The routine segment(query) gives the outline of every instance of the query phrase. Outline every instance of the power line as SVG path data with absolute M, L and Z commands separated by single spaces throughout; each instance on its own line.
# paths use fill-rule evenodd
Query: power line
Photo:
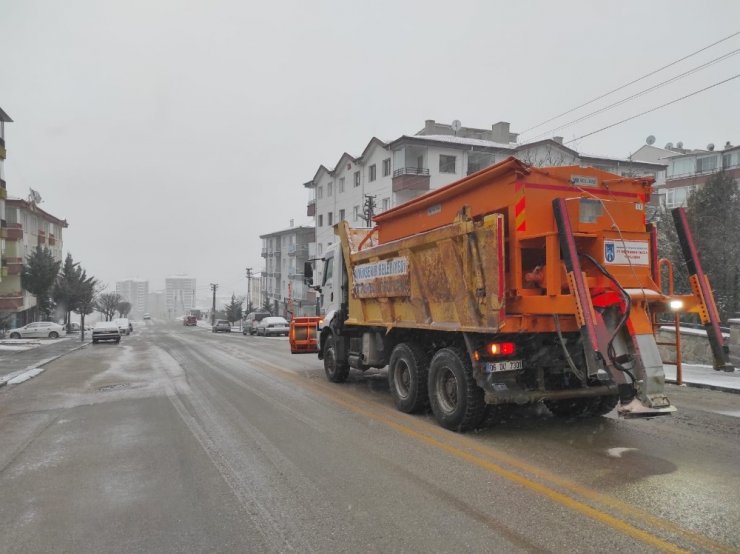
M 599 129 L 567 141 L 564 144 L 568 144 L 595 134 L 647 114 L 668 106 L 693 96 L 740 77 L 740 73 L 736 75 L 711 85 L 678 98 L 622 120 Z
M 536 136 L 527 142 L 532 142 L 542 137 L 547 136 L 554 132 L 580 122 L 607 111 L 622 104 L 651 92 L 712 65 L 729 58 L 740 53 L 740 49 L 736 49 L 693 68 L 650 87 L 599 109 L 584 115 L 574 120 L 569 121 Z
M 640 81 L 645 79 L 696 55 L 732 38 L 740 34 L 740 30 L 713 43 L 659 68 L 616 88 L 609 91 L 601 95 L 542 122 L 523 131 L 519 134 L 524 134 L 543 125 L 597 101 Z

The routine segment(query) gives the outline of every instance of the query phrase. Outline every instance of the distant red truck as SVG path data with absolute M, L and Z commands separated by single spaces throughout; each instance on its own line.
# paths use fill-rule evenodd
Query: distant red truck
M 188 315 L 186 316 L 185 316 L 183 321 L 185 326 L 196 326 L 197 324 L 197 320 L 196 316 L 192 315 Z

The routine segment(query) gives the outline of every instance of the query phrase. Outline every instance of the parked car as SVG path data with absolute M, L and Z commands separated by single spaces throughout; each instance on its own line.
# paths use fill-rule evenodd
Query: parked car
M 133 327 L 131 323 L 128 318 L 119 318 L 114 320 L 114 321 L 118 326 L 122 335 L 129 335 L 133 331 Z
M 225 320 L 216 320 L 216 321 L 212 328 L 212 332 L 216 333 L 219 332 L 231 332 L 231 323 Z
M 289 328 L 289 323 L 285 318 L 276 316 L 269 316 L 261 319 L 256 328 L 256 334 L 264 336 L 277 335 L 283 335 L 288 336 Z
M 113 341 L 120 344 L 121 336 L 121 331 L 119 325 L 114 321 L 109 321 L 107 322 L 97 322 L 93 328 L 92 333 L 92 341 L 94 345 L 100 341 Z
M 149 313 L 146 313 L 142 315 L 144 320 L 149 320 L 151 319 L 151 315 Z
M 11 339 L 30 338 L 47 338 L 55 339 L 65 334 L 64 326 L 51 322 L 34 322 L 18 328 L 11 329 L 8 331 L 8 335 Z
M 186 326 L 196 326 L 197 324 L 197 320 L 196 316 L 192 315 L 188 315 L 183 318 L 183 324 Z
M 242 327 L 242 331 L 244 335 L 248 334 L 253 335 L 255 334 L 257 325 L 262 319 L 271 315 L 269 311 L 265 310 L 258 310 L 249 313 L 245 318 Z

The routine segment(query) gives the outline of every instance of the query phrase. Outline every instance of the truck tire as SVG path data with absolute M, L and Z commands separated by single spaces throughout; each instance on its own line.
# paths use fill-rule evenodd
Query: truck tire
M 389 387 L 396 406 L 398 410 L 407 413 L 415 413 L 426 409 L 429 405 L 428 382 L 429 357 L 421 347 L 414 343 L 398 343 L 391 353 L 388 372 Z
M 350 368 L 346 361 L 343 362 L 338 360 L 336 353 L 335 337 L 332 333 L 327 339 L 324 345 L 324 352 L 323 357 L 325 373 L 329 381 L 336 383 L 341 383 L 347 380 Z
M 470 361 L 466 353 L 458 348 L 450 347 L 439 350 L 432 359 L 429 371 L 429 399 L 432 410 L 437 420 L 442 427 L 455 431 L 463 432 L 476 428 L 482 421 L 485 415 L 484 391 L 475 382 Z

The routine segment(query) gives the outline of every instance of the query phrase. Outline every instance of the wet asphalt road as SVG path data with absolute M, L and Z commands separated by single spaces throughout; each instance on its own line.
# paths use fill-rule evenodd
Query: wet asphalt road
M 463 436 L 440 429 L 430 416 L 410 416 L 394 411 L 383 372 L 352 373 L 349 384 L 329 384 L 315 355 L 291 356 L 285 339 L 216 335 L 202 329 L 153 322 L 119 344 L 89 346 L 50 364 L 44 374 L 19 386 L 0 389 L 0 552 L 635 552 L 666 551 L 731 552 L 740 550 L 740 395 L 673 387 L 668 391 L 680 410 L 674 417 L 635 421 L 607 418 L 567 421 L 550 418 L 545 410 L 523 409 L 505 423 Z

